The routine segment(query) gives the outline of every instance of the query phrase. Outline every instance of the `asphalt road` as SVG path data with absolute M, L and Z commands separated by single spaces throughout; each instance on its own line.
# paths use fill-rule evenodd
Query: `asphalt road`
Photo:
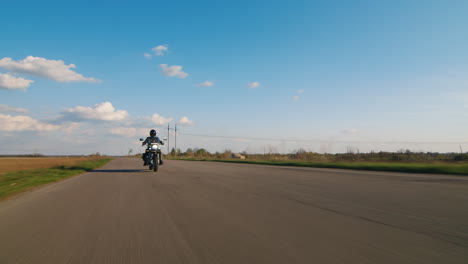
M 0 202 L 0 263 L 100 263 L 282 263 L 468 263 L 468 177 L 440 175 L 424 175 L 236 164 L 182 161 L 169 161 L 156 173 L 146 170 L 139 159 L 119 158 L 100 169 Z

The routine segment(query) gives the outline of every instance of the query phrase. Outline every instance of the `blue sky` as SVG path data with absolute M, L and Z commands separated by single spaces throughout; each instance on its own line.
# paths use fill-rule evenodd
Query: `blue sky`
M 125 2 L 91 1 L 9 1 L 2 4 L 0 54 L 0 137 L 1 153 L 87 154 L 95 152 L 110 154 L 124 154 L 131 148 L 140 152 L 138 138 L 146 135 L 148 129 L 155 128 L 166 137 L 164 127 L 178 123 L 182 133 L 235 137 L 230 139 L 191 136 L 180 134 L 178 138 L 179 148 L 202 147 L 212 151 L 221 151 L 227 148 L 236 151 L 261 152 L 265 149 L 287 153 L 301 147 L 316 152 L 342 152 L 350 145 L 363 151 L 408 148 L 418 151 L 456 151 L 466 145 L 468 95 L 467 91 L 468 31 L 468 1 L 129 1 Z M 298 141 L 249 140 L 244 138 L 276 138 L 310 140 Z M 173 72 L 163 72 L 162 65 L 183 67 L 169 69 Z M 159 56 L 153 48 L 166 47 Z M 213 86 L 198 86 L 207 81 Z M 259 87 L 248 88 L 255 81 Z

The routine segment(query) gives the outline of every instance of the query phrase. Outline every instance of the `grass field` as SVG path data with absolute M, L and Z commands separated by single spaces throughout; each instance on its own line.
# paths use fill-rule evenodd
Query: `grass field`
M 439 174 L 468 175 L 468 163 L 463 163 L 459 164 L 455 163 L 409 163 L 387 162 L 318 162 L 298 161 L 276 160 L 250 160 L 228 159 L 179 158 L 176 159 L 183 160 L 202 161 L 225 162 L 236 163 L 259 164 L 268 165 L 291 166 L 327 168 L 349 169 L 356 170 L 386 171 L 391 172 L 423 173 Z
M 23 170 L 43 168 L 49 168 L 54 166 L 67 165 L 71 165 L 76 164 L 83 161 L 92 160 L 99 158 L 100 157 L 86 156 L 82 156 L 78 157 L 0 157 L 0 175 L 6 172 L 10 172 L 14 171 Z
M 15 163 L 12 162 L 10 165 L 2 167 L 10 170 L 0 175 L 0 199 L 5 198 L 12 195 L 32 188 L 40 185 L 54 182 L 62 179 L 89 171 L 102 166 L 112 159 L 103 157 L 97 158 L 81 158 L 76 157 L 69 160 L 66 158 L 16 158 Z M 36 167 L 35 169 L 31 169 L 31 167 Z M 11 165 L 11 164 L 16 164 L 15 166 Z M 2 158 L 2 160 L 7 158 Z

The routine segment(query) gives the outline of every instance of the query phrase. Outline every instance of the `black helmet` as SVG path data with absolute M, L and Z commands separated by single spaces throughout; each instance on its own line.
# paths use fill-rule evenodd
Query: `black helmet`
M 157 132 L 156 134 L 156 130 L 152 129 L 150 132 L 150 136 L 152 137 L 156 136 Z

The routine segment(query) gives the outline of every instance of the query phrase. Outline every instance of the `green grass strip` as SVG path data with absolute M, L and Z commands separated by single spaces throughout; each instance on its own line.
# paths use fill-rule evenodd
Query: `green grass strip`
M 100 159 L 83 161 L 73 165 L 67 166 L 62 165 L 48 168 L 35 169 L 11 172 L 0 175 L 0 199 L 4 198 L 9 196 L 32 188 L 44 184 L 55 182 L 62 179 L 87 172 L 104 165 L 112 159 L 110 158 L 104 158 Z
M 468 164 L 440 163 L 404 163 L 382 162 L 338 162 L 334 163 L 330 162 L 318 162 L 296 161 L 266 160 L 259 161 L 257 160 L 235 160 L 192 158 L 176 158 L 179 160 L 202 161 L 224 162 L 233 163 L 258 164 L 267 165 L 290 166 L 307 167 L 328 168 L 345 169 L 358 170 L 381 171 L 393 172 L 416 173 L 442 174 L 463 175 L 468 175 Z

